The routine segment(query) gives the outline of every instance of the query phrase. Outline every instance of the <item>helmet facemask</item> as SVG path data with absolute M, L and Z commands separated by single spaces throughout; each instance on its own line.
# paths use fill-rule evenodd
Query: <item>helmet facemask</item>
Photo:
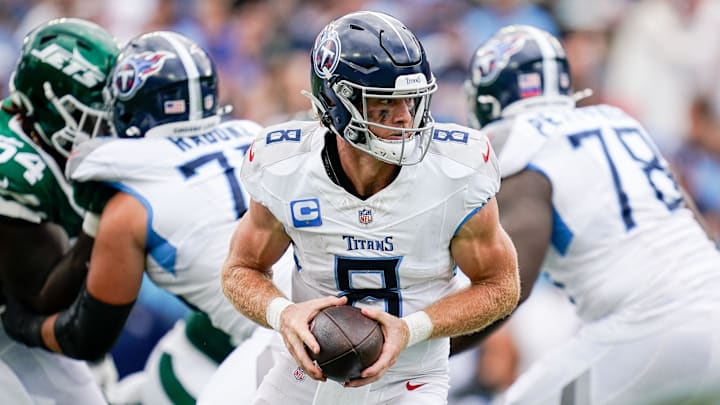
M 344 107 L 349 112 L 351 117 L 348 124 L 341 135 L 354 146 L 385 162 L 398 165 L 411 165 L 419 163 L 424 157 L 431 141 L 434 123 L 429 111 L 431 96 L 435 91 L 437 87 L 434 81 L 427 83 L 423 74 L 400 76 L 396 79 L 396 87 L 392 89 L 384 88 L 368 87 L 342 80 L 332 86 L 333 90 Z M 367 113 L 369 99 L 382 99 L 386 100 L 399 99 L 409 100 L 408 104 L 412 118 L 412 125 L 408 128 L 404 128 L 387 125 L 371 121 Z M 400 135 L 399 139 L 385 139 L 378 136 L 372 131 L 372 127 L 388 130 Z M 403 86 L 402 83 L 413 83 L 413 86 Z
M 109 135 L 110 131 L 109 115 L 107 111 L 94 108 L 85 105 L 78 100 L 71 94 L 66 94 L 59 98 L 55 94 L 50 83 L 46 81 L 43 85 L 46 96 L 49 101 L 65 122 L 65 126 L 49 136 L 50 141 L 53 147 L 63 156 L 68 157 L 73 146 L 100 135 Z M 43 138 L 48 139 L 47 134 L 42 133 Z M 36 128 L 37 131 L 42 132 L 42 128 Z

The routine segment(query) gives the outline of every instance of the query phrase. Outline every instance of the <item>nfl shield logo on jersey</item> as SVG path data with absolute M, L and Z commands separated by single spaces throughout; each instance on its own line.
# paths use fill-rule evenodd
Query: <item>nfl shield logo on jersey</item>
M 362 224 L 370 224 L 372 221 L 372 210 L 367 208 L 363 208 L 359 210 L 359 222 Z
M 294 377 L 296 381 L 301 382 L 305 380 L 305 374 L 304 370 L 300 367 L 299 366 L 294 370 L 293 371 L 293 377 Z

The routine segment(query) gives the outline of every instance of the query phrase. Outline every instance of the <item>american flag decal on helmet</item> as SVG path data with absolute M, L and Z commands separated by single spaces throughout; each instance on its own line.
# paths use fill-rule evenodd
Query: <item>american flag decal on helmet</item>
M 372 214 L 372 210 L 368 208 L 363 208 L 358 211 L 359 217 L 359 222 L 362 224 L 369 224 L 373 221 Z
M 518 86 L 520 93 L 520 97 L 523 98 L 534 97 L 542 95 L 542 87 L 541 78 L 540 74 L 536 72 L 521 74 L 518 77 Z
M 181 99 L 176 100 L 168 100 L 164 101 L 163 108 L 164 114 L 182 114 L 186 112 L 185 100 Z

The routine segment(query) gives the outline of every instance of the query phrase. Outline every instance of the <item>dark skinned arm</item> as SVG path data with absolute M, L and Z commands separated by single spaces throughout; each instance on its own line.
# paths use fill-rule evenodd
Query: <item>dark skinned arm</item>
M 2 317 L 5 332 L 14 339 L 31 347 L 39 347 L 77 359 L 94 361 L 105 355 L 112 347 L 119 336 L 140 290 L 145 264 L 145 250 L 147 215 L 144 205 L 132 195 L 118 192 L 108 203 L 101 216 L 92 253 L 91 267 L 76 299 L 69 307 L 49 316 L 35 314 L 10 298 Z
M 93 238 L 81 232 L 72 248 L 63 256 L 47 278 L 40 292 L 36 298 L 34 309 L 41 313 L 51 313 L 57 311 L 70 305 L 78 294 L 87 274 L 89 261 L 94 242 Z
M 512 240 L 517 250 L 521 285 L 521 294 L 519 306 L 528 298 L 539 275 L 546 251 L 550 244 L 552 229 L 552 189 L 550 184 L 544 176 L 534 171 L 525 170 L 517 174 L 503 179 L 501 188 L 496 197 L 498 202 L 501 224 Z M 451 339 L 451 355 L 459 353 L 470 348 L 474 347 L 504 323 L 510 317 L 505 317 L 480 331 L 470 335 L 455 337 Z
M 87 272 L 87 265 L 92 247 L 93 239 L 86 235 L 79 237 L 76 244 L 70 249 L 67 235 L 59 225 L 51 223 L 38 224 L 12 218 L 0 217 L 0 276 L 5 294 L 11 294 L 22 304 L 39 313 L 51 313 L 70 305 L 77 295 Z

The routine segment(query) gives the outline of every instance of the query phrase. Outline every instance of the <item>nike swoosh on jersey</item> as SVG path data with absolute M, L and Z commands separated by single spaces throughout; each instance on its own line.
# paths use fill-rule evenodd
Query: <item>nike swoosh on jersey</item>
M 486 151 L 487 152 L 483 153 L 483 158 L 485 162 L 487 162 L 489 158 L 490 154 L 490 144 L 486 142 Z
M 406 381 L 406 388 L 408 391 L 412 391 L 417 389 L 425 385 L 426 385 L 426 383 L 412 384 L 411 383 L 409 380 L 407 383 Z

